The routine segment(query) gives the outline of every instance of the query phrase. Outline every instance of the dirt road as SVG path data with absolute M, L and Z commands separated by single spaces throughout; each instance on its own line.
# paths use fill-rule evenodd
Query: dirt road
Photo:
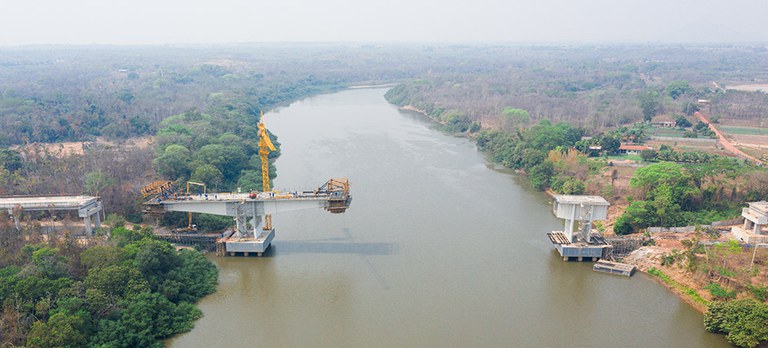
M 754 157 L 747 154 L 737 148 L 710 122 L 708 118 L 699 112 L 695 112 L 694 116 L 701 121 L 708 124 L 709 128 L 716 134 L 720 142 L 725 149 L 741 158 L 746 158 L 751 160 L 757 163 L 762 165 L 763 162 Z

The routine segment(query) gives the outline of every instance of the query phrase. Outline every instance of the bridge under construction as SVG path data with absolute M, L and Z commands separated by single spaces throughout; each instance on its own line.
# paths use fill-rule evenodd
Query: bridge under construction
M 260 256 L 266 251 L 274 237 L 275 233 L 272 223 L 271 214 L 304 209 L 322 208 L 332 213 L 344 213 L 349 206 L 352 198 L 349 191 L 349 179 L 331 179 L 314 190 L 297 192 L 284 192 L 272 190 L 269 174 L 269 153 L 276 151 L 267 131 L 262 112 L 258 126 L 258 142 L 262 176 L 262 192 L 240 193 L 215 193 L 205 192 L 205 183 L 187 182 L 185 194 L 179 195 L 175 184 L 170 181 L 158 181 L 144 187 L 141 192 L 146 197 L 151 197 L 145 204 L 147 212 L 160 214 L 164 212 L 188 212 L 188 225 L 186 231 L 194 231 L 191 213 L 202 213 L 234 217 L 235 224 L 234 233 L 224 233 L 216 242 L 218 252 L 233 256 L 239 253 L 247 256 L 253 253 Z M 203 186 L 203 192 L 194 195 L 189 191 L 191 186 Z
M 253 254 L 260 256 L 269 246 L 275 235 L 275 231 L 269 218 L 273 214 L 297 210 L 322 208 L 331 213 L 344 213 L 352 201 L 348 179 L 331 179 L 315 190 L 287 192 L 275 191 L 252 193 L 225 193 L 173 194 L 169 189 L 162 189 L 145 203 L 145 213 L 160 214 L 167 212 L 203 213 L 233 217 L 235 222 L 234 233 L 222 235 L 216 242 L 223 247 L 221 251 L 229 255 L 243 254 L 247 256 Z M 172 182 L 154 186 L 171 188 Z
M 84 219 L 85 231 L 88 235 L 93 235 L 94 229 L 100 227 L 101 220 L 100 213 L 103 209 L 102 204 L 98 197 L 90 196 L 14 196 L 10 197 L 0 197 L 0 209 L 5 209 L 13 219 L 17 229 L 21 229 L 20 221 L 23 211 L 46 211 L 75 210 L 78 212 L 78 216 Z

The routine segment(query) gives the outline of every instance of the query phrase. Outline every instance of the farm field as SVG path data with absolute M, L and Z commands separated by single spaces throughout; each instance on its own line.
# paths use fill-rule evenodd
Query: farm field
M 747 127 L 727 126 L 717 126 L 721 131 L 728 134 L 739 135 L 755 135 L 768 136 L 768 128 Z

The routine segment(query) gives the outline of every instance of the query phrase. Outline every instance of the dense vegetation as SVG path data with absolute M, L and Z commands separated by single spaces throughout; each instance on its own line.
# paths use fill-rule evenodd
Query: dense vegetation
M 625 234 L 650 226 L 685 226 L 710 223 L 714 221 L 729 219 L 739 215 L 744 200 L 761 199 L 768 196 L 768 187 L 757 185 L 739 189 L 737 177 L 747 175 L 758 177 L 766 176 L 764 171 L 745 165 L 734 159 L 720 157 L 701 163 L 694 163 L 685 165 L 672 162 L 664 162 L 656 163 L 637 169 L 630 181 L 630 185 L 639 195 L 638 199 L 631 202 L 624 214 L 617 219 L 614 225 L 614 233 Z
M 157 136 L 158 154 L 154 162 L 158 173 L 166 178 L 183 182 L 190 179 L 204 183 L 213 191 L 233 191 L 240 187 L 244 192 L 252 190 L 261 190 L 261 162 L 258 152 L 258 142 L 256 125 L 260 119 L 257 111 L 246 115 L 234 113 L 237 118 L 221 119 L 194 111 L 189 111 L 179 115 L 170 117 L 161 122 Z M 272 140 L 278 151 L 270 153 L 270 159 L 279 156 L 279 144 L 273 135 Z M 272 166 L 270 176 L 274 178 L 276 174 Z
M 713 332 L 726 334 L 728 341 L 739 347 L 755 347 L 768 341 L 768 289 L 764 273 L 757 270 L 766 266 L 765 254 L 757 255 L 753 261 L 753 250 L 743 247 L 733 240 L 724 243 L 714 242 L 721 234 L 716 229 L 702 229 L 690 239 L 682 240 L 683 250 L 674 249 L 669 253 L 662 255 L 661 266 L 665 268 L 679 267 L 690 273 L 688 284 L 695 284 L 709 293 L 710 301 L 705 300 L 694 290 L 684 285 L 675 282 L 658 269 L 652 268 L 649 272 L 690 298 L 697 303 L 706 305 L 707 311 L 704 320 L 706 329 Z
M 582 131 L 564 123 L 553 125 L 547 121 L 541 121 L 540 123 L 527 129 L 516 132 L 494 131 L 482 131 L 477 138 L 478 147 L 482 150 L 491 152 L 494 160 L 508 167 L 526 171 L 533 186 L 537 189 L 542 190 L 550 187 L 554 179 L 563 181 L 563 185 L 568 185 L 575 180 L 584 180 L 585 177 L 564 175 L 558 176 L 553 161 L 548 159 L 549 152 L 556 149 L 563 151 L 573 146 L 581 139 Z M 583 186 L 581 189 L 576 191 L 583 191 Z M 588 173 L 577 173 L 585 175 Z M 569 181 L 568 177 L 574 179 Z
M 460 113 L 470 122 L 480 122 L 483 127 L 509 130 L 534 124 L 542 120 L 563 121 L 575 126 L 599 131 L 642 120 L 649 120 L 659 114 L 690 114 L 697 110 L 696 99 L 712 99 L 711 110 L 724 117 L 757 120 L 761 118 L 768 107 L 768 99 L 763 95 L 734 91 L 724 91 L 711 83 L 718 80 L 720 87 L 726 83 L 747 83 L 766 80 L 766 50 L 747 47 L 684 47 L 517 47 L 511 50 L 500 47 L 487 47 L 475 51 L 489 55 L 472 72 L 461 69 L 474 62 L 472 52 L 466 55 L 456 69 L 447 71 L 433 70 L 392 89 L 386 96 L 390 102 L 399 106 L 410 105 L 424 111 L 432 117 L 439 118 L 447 113 Z M 528 113 L 523 117 L 507 114 L 510 109 L 524 110 Z
M 726 302 L 722 301 L 713 302 L 710 306 L 709 310 L 704 319 L 707 330 L 718 333 L 724 333 L 729 342 L 739 347 L 747 347 L 752 348 L 768 341 L 768 304 L 750 299 L 743 299 Z
M 3 246 L 0 250 L 0 300 L 3 306 L 0 318 L 0 340 L 4 346 L 67 347 L 162 347 L 160 340 L 192 328 L 192 322 L 202 314 L 192 303 L 214 291 L 219 270 L 199 252 L 190 250 L 177 251 L 168 243 L 153 239 L 149 229 L 129 230 L 122 226 L 112 229 L 109 240 L 85 242 L 69 236 L 43 238 L 32 228 L 19 233 L 11 226 L 5 225 L 0 228 Z

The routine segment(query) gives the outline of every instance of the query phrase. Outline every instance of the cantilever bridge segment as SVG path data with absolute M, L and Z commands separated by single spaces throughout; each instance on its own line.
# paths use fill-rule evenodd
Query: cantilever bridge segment
M 343 213 L 350 205 L 352 199 L 349 189 L 349 183 L 347 179 L 332 179 L 315 190 L 286 192 L 276 191 L 253 193 L 213 193 L 201 194 L 156 196 L 145 202 L 146 212 L 150 213 L 161 214 L 165 212 L 183 212 L 202 213 L 234 217 L 235 229 L 233 235 L 224 237 L 221 242 L 225 244 L 225 251 L 231 255 L 238 253 L 248 254 L 252 252 L 261 255 L 269 246 L 274 236 L 274 229 L 264 224 L 265 216 L 284 212 L 307 209 L 320 208 L 333 213 Z

